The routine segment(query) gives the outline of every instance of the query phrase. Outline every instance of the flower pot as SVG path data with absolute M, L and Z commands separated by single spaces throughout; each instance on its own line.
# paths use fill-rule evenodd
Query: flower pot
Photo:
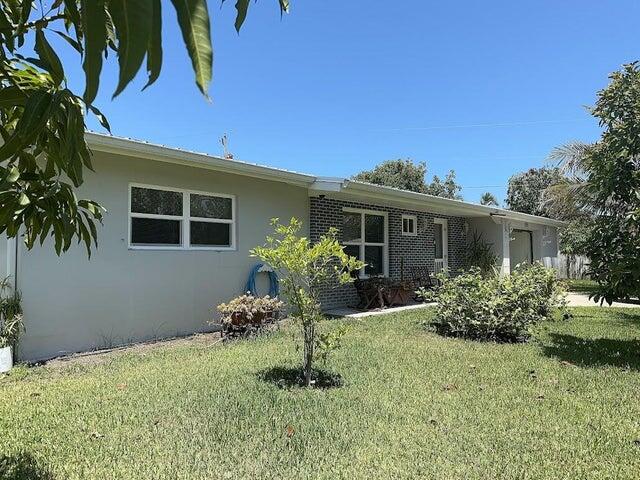
M 12 351 L 11 347 L 4 347 L 0 349 L 0 373 L 5 373 L 11 370 L 13 366 L 13 360 Z

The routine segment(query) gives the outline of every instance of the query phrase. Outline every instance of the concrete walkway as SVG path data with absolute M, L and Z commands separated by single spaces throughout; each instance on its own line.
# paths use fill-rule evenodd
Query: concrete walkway
M 600 304 L 590 300 L 588 294 L 574 293 L 568 293 L 567 298 L 569 307 L 599 307 Z M 633 303 L 613 302 L 611 306 L 604 302 L 602 305 L 603 308 L 610 307 L 633 308 L 640 308 L 640 302 Z
M 398 312 L 425 308 L 436 305 L 433 303 L 416 303 L 404 306 L 392 307 L 381 309 L 376 309 L 364 311 L 348 307 L 329 310 L 324 312 L 326 315 L 334 317 L 361 318 Z
M 335 317 L 362 318 L 393 313 L 430 307 L 435 305 L 435 303 L 416 303 L 410 305 L 380 309 L 376 309 L 365 311 L 347 307 L 343 308 L 334 309 L 324 312 L 327 316 Z M 568 293 L 567 298 L 569 307 L 599 307 L 606 308 L 611 307 L 632 308 L 640 308 L 640 302 L 632 303 L 615 302 L 610 306 L 606 302 L 601 306 L 588 298 L 588 294 L 574 293 Z

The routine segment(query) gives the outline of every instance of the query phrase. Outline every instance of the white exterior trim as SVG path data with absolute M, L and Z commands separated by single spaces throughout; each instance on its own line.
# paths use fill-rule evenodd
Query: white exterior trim
M 444 263 L 442 267 L 444 271 L 448 271 L 449 267 L 448 260 L 448 220 L 444 218 L 437 218 L 437 217 L 433 219 L 434 224 L 438 224 L 442 225 L 442 239 L 441 237 L 442 245 L 442 258 L 435 257 L 435 250 L 434 253 L 434 260 L 436 261 L 440 260 Z M 433 241 L 435 242 L 435 236 Z M 435 248 L 435 243 L 434 244 L 434 250 Z
M 91 150 L 129 156 L 151 160 L 227 172 L 300 186 L 307 186 L 316 181 L 317 177 L 311 175 L 229 159 L 211 155 L 189 151 L 131 139 L 87 132 L 85 138 Z
M 373 210 L 347 207 L 343 207 L 342 212 L 361 214 L 360 228 L 361 227 L 360 241 L 350 241 L 342 242 L 343 245 L 352 245 L 360 247 L 360 257 L 362 261 L 364 261 L 365 255 L 365 246 L 379 246 L 383 247 L 383 276 L 388 277 L 389 275 L 389 239 L 388 216 L 388 212 Z M 364 215 L 367 214 L 381 216 L 384 218 L 384 243 L 367 242 L 365 236 L 365 228 Z M 366 274 L 364 266 L 359 273 L 360 278 L 369 278 Z
M 402 214 L 401 219 L 402 224 L 401 227 L 401 232 L 402 236 L 409 236 L 413 237 L 417 236 L 418 228 L 417 223 L 418 225 L 418 219 L 416 215 Z M 404 232 L 404 223 L 405 219 L 411 221 L 413 225 L 413 231 Z

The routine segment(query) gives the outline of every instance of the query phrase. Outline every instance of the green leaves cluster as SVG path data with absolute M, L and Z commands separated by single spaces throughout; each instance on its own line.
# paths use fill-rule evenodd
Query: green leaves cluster
M 508 182 L 508 187 L 507 196 L 505 201 L 508 208 L 512 210 L 533 215 L 552 217 L 545 202 L 545 190 L 552 186 L 563 182 L 564 178 L 559 168 L 553 167 L 542 167 L 540 168 L 532 168 L 528 170 L 512 176 Z
M 385 161 L 377 165 L 374 169 L 362 171 L 351 178 L 354 180 L 377 185 L 381 185 L 419 193 L 424 193 L 445 198 L 456 199 L 462 199 L 460 192 L 462 187 L 456 183 L 455 172 L 451 169 L 443 181 L 435 174 L 431 183 L 426 182 L 427 167 L 425 162 L 414 163 L 411 159 L 399 159 Z
M 107 131 L 111 130 L 107 120 L 94 103 L 98 93 L 104 60 L 112 54 L 117 56 L 119 75 L 114 97 L 123 92 L 145 64 L 148 79 L 144 89 L 153 84 L 160 76 L 163 61 L 162 40 L 162 0 L 57 0 L 34 2 L 30 0 L 0 0 L 0 175 L 0 232 L 12 237 L 23 233 L 28 248 L 53 236 L 57 254 L 68 249 L 74 239 L 84 243 L 89 255 L 93 244 L 97 245 L 97 223 L 101 222 L 104 210 L 96 201 L 76 198 L 75 191 L 83 182 L 83 169 L 92 169 L 91 155 L 84 137 L 85 127 L 84 116 L 91 111 Z M 171 0 L 188 54 L 191 59 L 197 86 L 206 97 L 212 76 L 213 55 L 207 0 Z M 77 95 L 67 87 L 64 64 L 49 40 L 54 36 L 64 39 L 77 53 L 85 75 L 85 87 L 82 95 Z M 248 2 L 238 1 L 236 27 L 240 28 L 246 17 Z M 280 11 L 287 12 L 289 5 L 288 0 L 279 0 Z
M 337 230 L 333 228 L 313 243 L 307 237 L 299 235 L 303 224 L 293 217 L 289 224 L 281 224 L 277 218 L 272 220 L 275 235 L 267 237 L 265 245 L 251 250 L 251 256 L 259 258 L 277 271 L 280 278 L 282 290 L 288 301 L 292 316 L 300 322 L 304 340 L 303 370 L 307 387 L 312 381 L 312 365 L 317 344 L 316 339 L 316 324 L 322 317 L 321 307 L 319 297 L 322 289 L 352 281 L 351 272 L 359 270 L 364 267 L 364 263 L 346 254 L 337 239 Z M 325 343 L 334 344 L 338 339 L 327 338 Z
M 510 276 L 484 276 L 479 268 L 474 267 L 455 277 L 440 276 L 442 283 L 437 292 L 436 316 L 431 326 L 444 335 L 482 340 L 506 342 L 525 342 L 529 337 L 533 326 L 544 320 L 550 319 L 554 308 L 559 307 L 566 313 L 563 287 L 558 281 L 554 270 L 545 268 L 541 263 L 537 262 L 531 265 L 520 264 Z
M 621 70 L 610 75 L 610 84 L 600 92 L 595 106 L 591 111 L 603 129 L 600 140 L 586 148 L 581 160 L 585 176 L 583 188 L 591 211 L 595 212 L 595 219 L 584 249 L 590 260 L 590 276 L 599 283 L 599 290 L 594 296 L 596 301 L 603 300 L 609 303 L 617 299 L 626 299 L 640 296 L 640 65 L 635 62 L 624 66 Z

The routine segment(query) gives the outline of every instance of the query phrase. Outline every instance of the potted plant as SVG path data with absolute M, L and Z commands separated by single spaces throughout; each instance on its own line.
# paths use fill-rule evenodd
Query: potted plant
M 17 313 L 8 318 L 3 319 L 0 323 L 0 373 L 5 373 L 11 370 L 13 366 L 13 349 L 17 343 L 19 336 L 24 329 L 23 318 L 22 314 Z
M 11 287 L 8 277 L 0 280 L 0 373 L 8 372 L 13 367 L 13 360 L 18 339 L 24 328 L 21 304 L 21 300 L 19 292 L 11 292 Z M 8 296 L 4 292 L 9 292 Z
M 220 304 L 217 308 L 222 315 L 223 330 L 225 334 L 233 331 L 244 332 L 252 330 L 259 329 L 266 324 L 278 319 L 280 310 L 285 303 L 268 295 L 263 297 L 257 297 L 248 293 L 234 298 L 227 303 Z

